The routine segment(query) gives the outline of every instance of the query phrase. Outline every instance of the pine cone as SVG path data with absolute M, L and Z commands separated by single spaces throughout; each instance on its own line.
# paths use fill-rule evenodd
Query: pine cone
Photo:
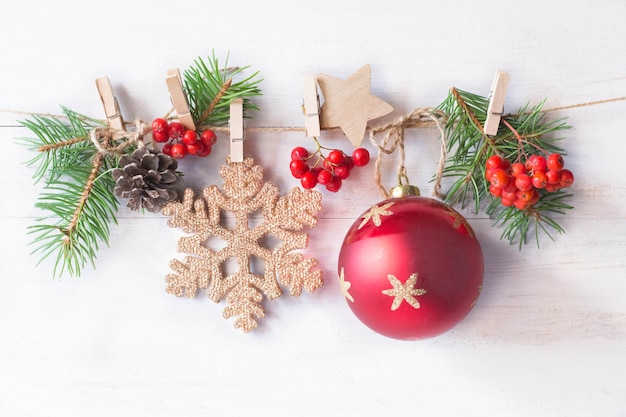
M 114 190 L 116 196 L 129 199 L 127 206 L 133 210 L 146 209 L 151 212 L 158 212 L 163 205 L 182 196 L 182 190 L 180 186 L 182 182 L 182 175 L 176 171 L 179 162 L 171 157 L 157 151 L 139 148 L 130 155 L 121 156 L 119 163 L 120 168 L 113 169 L 112 175 L 116 183 Z

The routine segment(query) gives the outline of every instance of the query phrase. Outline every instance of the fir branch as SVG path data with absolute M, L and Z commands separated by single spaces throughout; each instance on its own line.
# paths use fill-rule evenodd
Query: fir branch
M 234 68 L 229 68 L 226 63 L 222 69 L 214 53 L 206 62 L 201 58 L 196 59 L 193 66 L 183 72 L 184 84 L 188 96 L 190 111 L 197 125 L 225 126 L 230 118 L 229 107 L 231 100 L 238 98 L 243 98 L 244 113 L 249 110 L 258 110 L 258 107 L 251 102 L 250 97 L 262 95 L 258 85 L 262 80 L 257 78 L 258 71 L 238 81 L 233 80 L 250 67 Z
M 37 116 L 21 123 L 35 134 L 36 138 L 22 138 L 23 142 L 38 150 L 38 154 L 28 163 L 38 164 L 34 176 L 35 182 L 44 181 L 44 187 L 35 206 L 44 211 L 45 215 L 37 219 L 37 223 L 29 228 L 29 233 L 33 235 L 34 253 L 40 253 L 41 261 L 56 253 L 53 272 L 54 277 L 61 276 L 65 271 L 74 276 L 79 276 L 86 263 L 94 264 L 97 249 L 101 243 L 108 244 L 109 234 L 109 222 L 116 222 L 115 215 L 119 203 L 113 194 L 114 182 L 108 171 L 118 164 L 115 154 L 99 152 L 95 145 L 88 139 L 91 131 L 102 126 L 99 122 L 89 119 L 65 108 L 62 110 L 67 117 L 65 122 L 57 118 Z M 107 148 L 109 139 L 105 137 L 103 147 Z

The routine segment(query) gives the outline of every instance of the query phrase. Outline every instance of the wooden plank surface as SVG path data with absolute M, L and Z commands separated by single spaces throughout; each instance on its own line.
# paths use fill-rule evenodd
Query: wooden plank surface
M 16 124 L 26 116 L 0 111 L 0 142 L 5 147 L 0 179 L 0 254 L 0 416 L 239 416 L 249 414 L 269 416 L 421 415 L 434 416 L 626 416 L 626 189 L 623 172 L 626 143 L 623 130 L 626 100 L 551 113 L 551 117 L 566 117 L 574 128 L 566 133 L 567 165 L 576 173 L 574 210 L 560 220 L 567 233 L 520 251 L 499 240 L 500 231 L 484 215 L 465 212 L 484 249 L 486 270 L 483 292 L 473 311 L 459 326 L 438 338 L 417 342 L 394 341 L 370 332 L 348 310 L 336 280 L 337 254 L 345 231 L 364 210 L 380 199 L 371 168 L 357 171 L 338 194 L 325 193 L 319 224 L 311 233 L 308 254 L 319 259 L 326 283 L 315 295 L 285 296 L 265 304 L 268 314 L 254 334 L 243 334 L 220 316 L 223 308 L 202 296 L 190 300 L 166 295 L 164 278 L 171 258 L 182 258 L 175 250 L 180 230 L 168 228 L 161 214 L 139 214 L 122 207 L 109 244 L 98 253 L 97 270 L 87 269 L 81 278 L 51 279 L 48 261 L 36 267 L 26 232 L 39 212 L 34 208 L 38 190 L 31 182 L 32 169 L 22 164 L 33 155 L 13 139 L 30 133 Z M 313 144 L 305 135 L 301 84 L 305 75 L 323 73 L 346 79 L 365 63 L 372 66 L 371 92 L 393 106 L 395 116 L 442 102 L 451 86 L 487 96 L 495 69 L 510 73 L 504 113 L 545 98 L 549 108 L 626 96 L 626 4 L 621 1 L 560 3 L 531 0 L 515 6 L 491 0 L 478 2 L 328 1 L 305 3 L 277 1 L 210 3 L 153 1 L 149 5 L 113 0 L 104 7 L 61 0 L 47 3 L 9 0 L 0 7 L 1 66 L 0 109 L 58 114 L 61 104 L 93 117 L 105 118 L 94 80 L 108 75 L 126 121 L 163 116 L 171 105 L 164 79 L 167 69 L 189 67 L 197 56 L 230 54 L 229 63 L 261 71 L 263 96 L 255 100 L 261 108 L 245 126 L 296 126 L 301 132 L 246 132 L 245 152 L 265 168 L 265 178 L 285 190 L 298 184 L 287 171 L 292 147 Z M 406 134 L 409 177 L 429 195 L 440 149 L 435 131 L 415 128 Z M 210 158 L 183 161 L 188 186 L 199 188 L 222 183 L 217 171 L 228 153 L 228 136 L 221 134 Z M 323 131 L 320 139 L 330 146 L 350 150 L 352 145 L 338 132 Z M 393 184 L 394 160 L 384 160 L 385 183 Z

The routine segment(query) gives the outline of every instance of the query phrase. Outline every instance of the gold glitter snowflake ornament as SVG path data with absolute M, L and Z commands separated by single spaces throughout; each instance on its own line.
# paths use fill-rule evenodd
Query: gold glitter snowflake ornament
M 262 183 L 263 169 L 250 158 L 246 158 L 241 162 L 231 162 L 229 157 L 226 165 L 220 169 L 220 176 L 224 179 L 223 190 L 214 185 L 204 189 L 201 197 L 196 198 L 192 189 L 185 190 L 183 202 L 172 202 L 163 208 L 163 213 L 170 217 L 168 226 L 182 228 L 189 236 L 180 237 L 177 251 L 189 254 L 182 262 L 174 258 L 169 265 L 174 272 L 167 275 L 166 280 L 168 293 L 178 296 L 194 297 L 200 289 L 207 289 L 207 296 L 216 303 L 226 298 L 228 305 L 223 312 L 225 318 L 237 317 L 233 325 L 247 333 L 258 326 L 256 318 L 264 317 L 265 311 L 261 303 L 264 296 L 271 300 L 282 295 L 281 285 L 288 286 L 291 295 L 299 297 L 303 288 L 312 293 L 323 285 L 322 272 L 317 269 L 318 261 L 295 251 L 308 248 L 308 235 L 300 231 L 305 227 L 312 228 L 318 223 L 316 215 L 321 209 L 321 193 L 292 187 L 287 196 L 281 197 L 278 188 L 269 182 Z M 237 272 L 225 273 L 224 263 L 234 257 L 237 262 Z M 234 214 L 234 230 L 222 225 L 226 212 Z M 261 223 L 253 227 L 248 224 L 252 214 L 260 211 L 263 217 Z M 264 269 L 262 274 L 254 270 L 253 257 L 263 261 Z M 215 238 L 221 239 L 226 245 L 221 248 L 210 248 L 208 243 Z M 280 242 L 274 249 L 264 246 L 264 240 L 272 237 Z

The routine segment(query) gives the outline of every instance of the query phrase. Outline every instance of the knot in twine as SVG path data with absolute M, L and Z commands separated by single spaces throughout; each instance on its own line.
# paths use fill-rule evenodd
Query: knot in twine
M 434 125 L 439 131 L 442 142 L 440 159 L 436 176 L 433 193 L 436 197 L 442 197 L 440 192 L 447 147 L 445 133 L 442 123 L 445 119 L 445 115 L 442 111 L 432 108 L 418 108 L 407 114 L 400 117 L 389 123 L 374 128 L 370 130 L 370 141 L 378 150 L 378 155 L 375 164 L 375 172 L 374 176 L 375 182 L 381 194 L 385 198 L 389 198 L 390 194 L 382 183 L 381 172 L 380 168 L 384 154 L 390 155 L 399 149 L 400 157 L 400 162 L 397 169 L 397 174 L 399 185 L 402 185 L 404 180 L 408 185 L 408 178 L 405 163 L 405 129 L 410 128 L 433 126 Z M 387 132 L 380 143 L 376 139 L 376 135 L 383 132 Z
M 138 119 L 133 123 L 134 127 L 133 131 L 114 129 L 107 127 L 96 127 L 90 131 L 89 138 L 99 154 L 105 155 L 110 154 L 121 154 L 124 149 L 136 143 L 140 147 L 144 147 L 143 137 L 151 131 L 151 125 Z M 117 142 L 121 140 L 121 142 L 114 146 L 109 145 L 111 141 Z

